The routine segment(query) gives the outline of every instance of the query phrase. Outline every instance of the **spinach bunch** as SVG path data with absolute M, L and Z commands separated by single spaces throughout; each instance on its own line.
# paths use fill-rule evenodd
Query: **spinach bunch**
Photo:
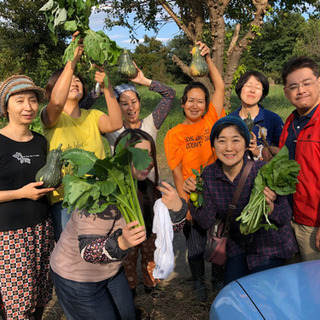
M 63 207 L 68 207 L 69 211 L 74 209 L 85 210 L 90 213 L 95 214 L 104 211 L 108 205 L 116 205 L 122 214 L 126 222 L 139 221 L 140 225 L 145 226 L 137 195 L 137 182 L 133 177 L 131 171 L 131 163 L 138 170 L 143 170 L 148 167 L 152 160 L 147 151 L 137 148 L 132 144 L 126 147 L 126 142 L 131 136 L 129 135 L 121 139 L 116 148 L 116 154 L 113 156 L 108 156 L 102 160 L 97 158 L 93 152 L 86 151 L 82 149 L 70 149 L 63 152 L 60 158 L 70 169 L 63 179 L 64 188 L 64 196 Z
M 277 230 L 277 227 L 269 221 L 268 214 L 270 208 L 267 204 L 263 191 L 266 185 L 277 194 L 280 195 L 288 195 L 294 193 L 296 189 L 296 185 L 298 181 L 297 177 L 301 166 L 294 160 L 289 160 L 289 154 L 288 149 L 285 145 L 277 155 L 273 157 L 271 161 L 264 165 L 258 172 L 257 176 L 254 181 L 254 186 L 250 196 L 249 202 L 246 207 L 242 210 L 241 215 L 235 220 L 240 221 L 240 233 L 247 235 L 255 232 L 263 226 L 267 231 L 271 228 Z

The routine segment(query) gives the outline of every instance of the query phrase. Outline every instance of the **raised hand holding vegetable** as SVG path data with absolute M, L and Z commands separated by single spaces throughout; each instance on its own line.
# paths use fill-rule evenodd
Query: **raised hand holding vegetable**
M 78 41 L 83 38 L 83 48 L 86 56 L 84 57 L 89 60 L 90 66 L 93 62 L 103 66 L 105 62 L 109 65 L 114 65 L 117 61 L 122 51 L 123 50 L 102 31 L 95 32 L 89 28 L 89 19 L 93 8 L 98 7 L 99 3 L 97 0 L 84 1 L 80 0 L 70 0 L 66 1 L 62 0 L 49 0 L 39 11 L 44 13 L 46 18 L 47 24 L 51 32 L 50 35 L 56 43 L 58 39 L 57 28 L 59 25 L 63 25 L 64 29 L 72 32 L 79 31 L 75 39 L 70 44 L 66 50 L 63 59 L 64 64 L 68 61 L 73 60 L 75 48 L 78 44 Z

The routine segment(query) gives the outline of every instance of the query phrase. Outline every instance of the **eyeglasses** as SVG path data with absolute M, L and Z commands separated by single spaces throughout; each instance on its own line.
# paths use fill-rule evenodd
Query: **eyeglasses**
M 251 83 L 245 83 L 243 86 L 250 89 L 254 88 L 256 90 L 263 90 L 263 87 L 258 85 L 255 86 Z
M 291 84 L 290 85 L 286 87 L 290 92 L 293 92 L 299 90 L 299 88 L 307 88 L 313 85 L 318 79 L 317 77 L 316 79 L 312 81 L 311 79 L 307 79 L 301 82 L 303 83 L 299 84 L 295 84 L 297 83 Z

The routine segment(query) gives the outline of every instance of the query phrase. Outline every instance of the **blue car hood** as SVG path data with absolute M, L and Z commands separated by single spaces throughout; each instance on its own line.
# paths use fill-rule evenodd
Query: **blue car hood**
M 210 319 L 231 319 L 230 316 L 234 319 L 266 319 L 270 320 L 275 319 L 286 320 L 320 319 L 320 260 L 311 261 L 283 266 L 254 274 L 241 278 L 225 287 L 218 295 L 214 301 L 212 308 L 218 316 Z M 233 309 L 233 311 L 226 313 L 227 309 Z M 223 309 L 223 313 L 217 311 Z M 225 317 L 227 313 L 230 315 Z

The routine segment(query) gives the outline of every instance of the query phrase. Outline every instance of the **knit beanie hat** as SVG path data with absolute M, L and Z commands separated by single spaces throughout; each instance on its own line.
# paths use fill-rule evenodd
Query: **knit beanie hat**
M 119 99 L 122 93 L 124 93 L 126 91 L 132 91 L 136 93 L 139 100 L 140 100 L 140 98 L 136 88 L 133 84 L 122 84 L 115 87 L 114 88 L 114 92 L 117 100 L 119 101 Z
M 22 92 L 27 91 L 33 91 L 36 93 L 38 101 L 40 103 L 44 101 L 46 97 L 46 93 L 44 89 L 35 85 L 32 79 L 24 75 L 15 75 L 8 78 L 0 83 L 0 111 L 2 116 L 7 114 L 7 104 L 9 99 L 11 95 Z
M 234 116 L 233 116 L 229 115 L 231 116 L 226 116 L 222 118 L 221 118 L 217 121 L 215 123 L 212 128 L 210 136 L 211 147 L 212 146 L 213 148 L 214 138 L 216 136 L 216 132 L 219 127 L 224 124 L 230 124 L 235 125 L 242 129 L 245 134 L 244 138 L 245 138 L 246 143 L 246 147 L 248 147 L 251 139 L 250 133 L 245 123 L 241 118 Z

